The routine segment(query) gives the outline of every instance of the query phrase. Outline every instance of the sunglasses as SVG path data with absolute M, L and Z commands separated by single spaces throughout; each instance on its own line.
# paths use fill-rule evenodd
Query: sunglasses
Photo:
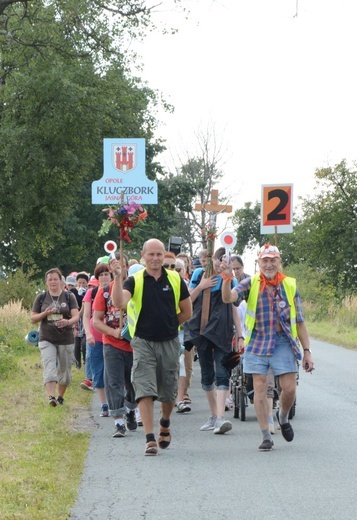
M 182 268 L 181 267 L 177 267 L 174 269 L 178 272 L 181 272 Z
M 174 270 L 175 268 L 175 264 L 170 264 L 164 263 L 163 266 L 164 268 Z

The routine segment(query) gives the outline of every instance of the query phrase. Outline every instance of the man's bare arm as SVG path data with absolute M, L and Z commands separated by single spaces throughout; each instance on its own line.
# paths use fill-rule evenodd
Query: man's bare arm
M 190 319 L 192 315 L 192 305 L 191 298 L 189 297 L 185 299 L 180 301 L 179 304 L 180 310 L 181 312 L 177 315 L 178 319 L 180 325 L 184 323 Z

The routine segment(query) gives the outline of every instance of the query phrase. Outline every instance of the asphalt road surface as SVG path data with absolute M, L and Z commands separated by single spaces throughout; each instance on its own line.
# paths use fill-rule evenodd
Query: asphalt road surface
M 194 366 L 193 384 L 190 393 L 192 401 L 192 413 L 185 415 L 173 413 L 171 422 L 172 442 L 169 448 L 161 451 L 157 457 L 144 457 L 145 436 L 142 426 L 135 432 L 127 432 L 126 438 L 112 438 L 115 422 L 110 418 L 100 418 L 97 396 L 93 397 L 92 414 L 97 427 L 93 428 L 90 445 L 77 501 L 72 511 L 71 520 L 224 520 L 228 519 L 259 520 L 285 519 L 290 520 L 355 520 L 357 513 L 357 353 L 327 343 L 311 341 L 316 370 L 311 375 L 301 371 L 298 389 L 296 415 L 292 422 L 296 436 L 292 443 L 286 443 L 278 429 L 273 437 L 275 445 L 271 452 L 258 452 L 261 436 L 252 404 L 247 407 L 247 420 L 243 422 L 233 418 L 233 412 L 226 412 L 226 417 L 233 422 L 233 430 L 223 435 L 214 435 L 212 431 L 202 433 L 199 428 L 207 419 L 209 413 L 205 395 L 200 386 L 200 369 L 197 361 Z M 158 422 L 160 408 L 156 402 L 155 413 Z

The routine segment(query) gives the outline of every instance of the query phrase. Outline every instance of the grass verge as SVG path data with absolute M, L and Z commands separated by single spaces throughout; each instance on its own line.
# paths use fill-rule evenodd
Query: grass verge
M 308 321 L 307 319 L 306 324 L 310 337 L 336 345 L 342 346 L 352 350 L 357 350 L 357 328 L 333 321 Z
M 90 406 L 92 394 L 81 390 L 79 385 L 84 373 L 73 368 L 73 381 L 66 394 L 64 406 L 49 407 L 42 383 L 42 370 L 39 351 L 35 347 L 33 353 L 24 357 L 15 357 L 15 370 L 11 377 L 0 382 L 1 415 L 0 420 L 0 503 L 1 519 L 32 520 L 67 519 L 76 500 L 90 438 L 90 433 L 95 424 L 90 418 Z

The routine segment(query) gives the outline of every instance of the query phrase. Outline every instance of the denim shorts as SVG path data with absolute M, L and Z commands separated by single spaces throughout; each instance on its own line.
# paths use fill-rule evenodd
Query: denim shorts
M 270 366 L 275 376 L 282 375 L 288 373 L 296 373 L 298 370 L 297 362 L 291 345 L 288 338 L 285 334 L 277 334 L 276 339 L 276 343 L 273 355 L 271 356 L 251 354 L 251 352 L 244 352 L 243 369 L 245 373 L 254 374 L 267 374 Z

